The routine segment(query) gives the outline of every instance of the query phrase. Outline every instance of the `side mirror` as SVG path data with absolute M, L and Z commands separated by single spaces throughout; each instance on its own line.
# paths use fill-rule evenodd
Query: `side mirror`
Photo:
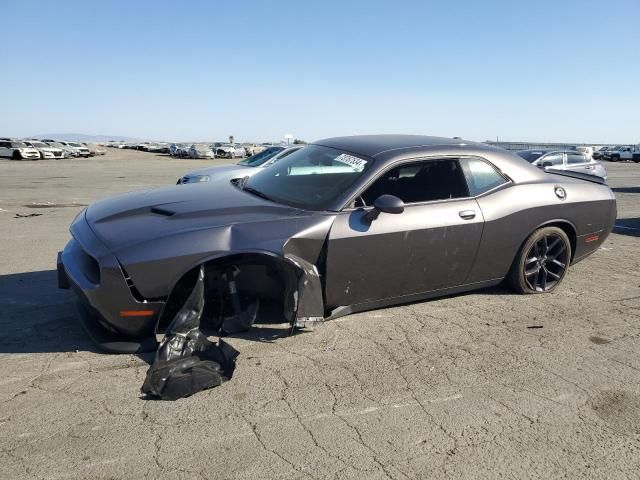
M 380 213 L 399 214 L 403 212 L 405 207 L 404 202 L 396 196 L 386 194 L 378 197 L 374 202 L 374 208 L 365 215 L 364 218 L 369 221 L 377 219 Z
M 546 161 L 544 162 L 541 163 L 543 164 L 537 165 L 541 168 L 545 168 L 553 166 L 553 163 L 549 161 Z

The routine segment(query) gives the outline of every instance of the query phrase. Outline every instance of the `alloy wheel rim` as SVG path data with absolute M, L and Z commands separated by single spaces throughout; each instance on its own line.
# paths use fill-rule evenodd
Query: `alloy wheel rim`
M 536 241 L 531 247 L 527 253 L 524 267 L 524 278 L 529 288 L 538 292 L 544 292 L 549 291 L 555 287 L 562 279 L 567 269 L 568 257 L 568 251 L 567 246 L 563 238 L 557 234 L 547 234 Z

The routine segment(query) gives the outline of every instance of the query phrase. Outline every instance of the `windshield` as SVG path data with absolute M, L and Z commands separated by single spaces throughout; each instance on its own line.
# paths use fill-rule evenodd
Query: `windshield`
M 63 146 L 63 145 L 57 142 L 48 142 L 49 146 L 60 148 L 64 147 Z
M 26 144 L 21 142 L 12 142 L 11 144 L 12 148 L 25 148 L 26 146 Z
M 518 155 L 530 163 L 532 163 L 546 153 L 547 152 L 541 151 L 531 151 L 527 150 L 529 151 L 521 151 L 517 152 Z
M 49 146 L 44 143 L 40 142 L 31 142 L 32 146 L 35 147 L 42 148 L 46 148 Z
M 81 145 L 77 143 L 72 142 L 68 142 L 68 145 L 75 147 L 81 147 Z
M 340 150 L 316 145 L 308 145 L 298 150 L 272 165 L 263 169 L 247 181 L 244 187 L 248 191 L 269 199 L 275 202 L 310 210 L 325 210 L 331 205 L 363 175 L 371 166 L 374 161 L 361 158 Z
M 267 161 L 283 150 L 283 147 L 270 147 L 237 163 L 240 165 L 250 166 L 254 167 L 259 166 Z

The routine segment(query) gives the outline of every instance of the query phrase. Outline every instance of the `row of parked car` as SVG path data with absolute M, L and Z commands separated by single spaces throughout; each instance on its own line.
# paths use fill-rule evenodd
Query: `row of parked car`
M 258 152 L 248 151 L 241 144 L 222 143 L 216 143 L 212 144 L 202 143 L 187 144 L 179 143 L 170 144 L 169 155 L 177 157 L 202 158 L 242 158 Z
M 631 146 L 627 145 L 620 146 L 586 147 L 576 147 L 572 149 L 561 150 L 557 149 L 534 149 L 518 151 L 518 155 L 534 165 L 544 169 L 570 171 L 597 176 L 607 180 L 607 173 L 605 168 L 599 160 L 605 160 L 613 162 L 622 161 L 633 161 L 640 164 L 640 145 Z
M 155 143 L 149 142 L 135 143 L 113 142 L 109 142 L 107 145 L 108 147 L 122 149 L 130 149 L 143 151 L 157 153 L 169 153 L 169 143 Z
M 640 164 L 640 144 L 633 146 L 634 145 L 605 146 L 593 152 L 592 157 L 597 160 L 605 160 L 614 162 L 621 161 L 633 161 Z
M 170 156 L 197 158 L 226 158 L 230 159 L 248 157 L 259 153 L 274 145 L 271 144 L 242 144 L 217 142 L 212 144 L 202 143 L 196 143 L 192 144 L 186 143 L 175 143 L 170 145 L 169 152 Z
M 106 154 L 106 149 L 102 145 L 86 142 L 73 142 L 59 141 L 52 139 L 22 139 L 0 138 L 0 157 L 10 158 L 14 160 L 60 159 L 67 158 L 87 157 Z
M 110 142 L 107 146 L 120 149 L 131 149 L 156 153 L 167 153 L 172 156 L 186 158 L 244 158 L 261 152 L 273 144 L 233 143 L 216 142 L 212 144 L 208 143 L 168 143 L 162 142 L 158 143 L 146 142 L 138 143 Z

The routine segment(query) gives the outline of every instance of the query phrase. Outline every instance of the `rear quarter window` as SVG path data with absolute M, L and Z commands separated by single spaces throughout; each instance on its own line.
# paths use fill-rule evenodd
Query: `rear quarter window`
M 588 163 L 588 161 L 585 155 L 577 153 L 567 153 L 567 164 L 577 164 Z
M 462 160 L 463 169 L 468 186 L 470 196 L 477 196 L 487 192 L 507 182 L 503 175 L 499 173 L 495 167 L 488 162 L 481 159 L 472 158 Z

